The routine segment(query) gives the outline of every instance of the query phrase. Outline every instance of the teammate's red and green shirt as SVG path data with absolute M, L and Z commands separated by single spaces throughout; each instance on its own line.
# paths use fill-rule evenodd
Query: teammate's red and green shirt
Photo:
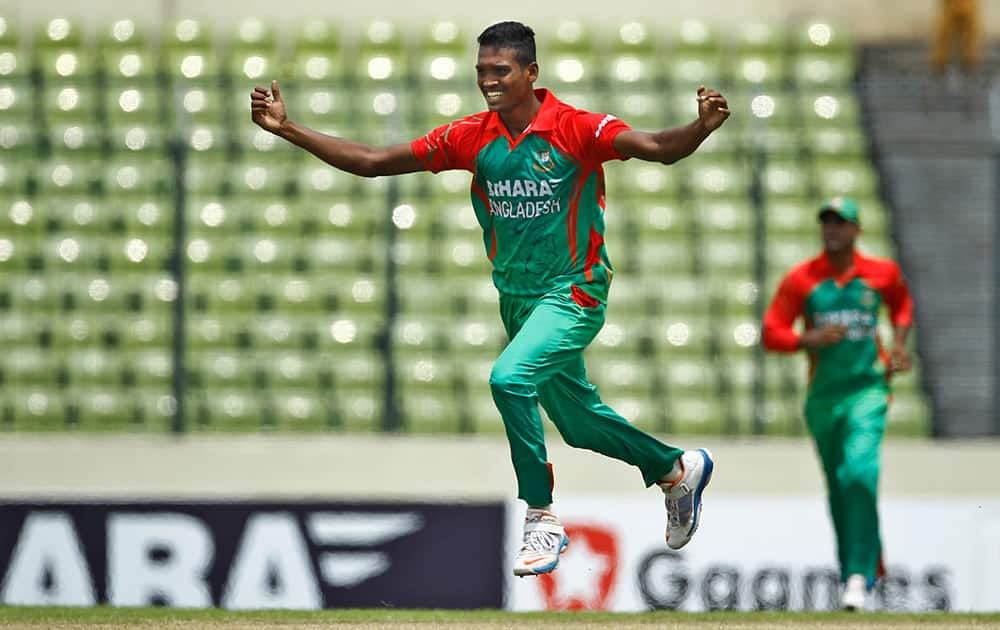
M 512 138 L 496 112 L 483 112 L 441 126 L 411 143 L 413 154 L 432 172 L 459 169 L 472 171 L 471 199 L 483 233 L 486 252 L 493 265 L 493 280 L 500 293 L 523 297 L 539 296 L 574 285 L 591 297 L 604 303 L 613 270 L 604 245 L 604 187 L 603 162 L 622 158 L 613 147 L 614 136 L 630 127 L 613 116 L 582 111 L 562 102 L 545 89 L 537 89 L 541 107 L 532 123 L 516 138 Z M 574 291 L 577 301 L 589 299 Z
M 891 260 L 869 257 L 855 252 L 852 266 L 843 273 L 837 271 L 824 253 L 793 268 L 783 279 L 773 300 L 764 317 L 764 343 L 771 350 L 792 352 L 798 349 L 800 335 L 792 328 L 796 319 L 802 315 L 807 329 L 829 325 L 847 325 L 846 337 L 836 344 L 810 352 L 810 397 L 840 396 L 865 387 L 887 383 L 889 360 L 878 336 L 877 321 L 879 311 L 883 304 L 888 307 L 892 326 L 912 326 L 912 300 L 899 266 Z

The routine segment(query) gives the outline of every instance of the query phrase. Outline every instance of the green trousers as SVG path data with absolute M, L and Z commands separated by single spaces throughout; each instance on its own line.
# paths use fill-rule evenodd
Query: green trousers
M 884 431 L 888 402 L 888 389 L 884 386 L 878 385 L 835 399 L 808 399 L 805 408 L 806 419 L 822 463 L 827 486 L 829 507 L 836 535 L 837 550 L 842 580 L 855 573 L 866 576 L 870 585 L 874 583 L 880 562 L 881 548 L 877 502 L 880 467 L 879 450 Z
M 582 352 L 604 324 L 605 306 L 595 301 L 593 306 L 582 306 L 575 301 L 568 287 L 539 298 L 521 298 L 501 295 L 500 310 L 510 341 L 493 366 L 490 382 L 493 397 L 503 419 L 518 484 L 518 497 L 536 508 L 552 503 L 552 482 L 549 471 L 541 416 L 538 407 L 540 403 L 569 446 L 589 449 L 638 467 L 647 487 L 668 473 L 683 451 L 667 445 L 633 425 L 601 401 L 595 386 L 588 382 Z

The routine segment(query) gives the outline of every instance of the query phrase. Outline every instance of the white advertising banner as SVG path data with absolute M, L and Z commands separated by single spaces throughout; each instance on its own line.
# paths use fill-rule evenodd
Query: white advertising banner
M 836 608 L 839 598 L 839 577 L 835 557 L 833 533 L 823 498 L 723 497 L 707 494 L 700 527 L 694 539 L 681 551 L 671 551 L 664 543 L 665 516 L 660 493 L 651 490 L 647 496 L 559 498 L 555 506 L 571 540 L 555 573 L 540 577 L 516 578 L 508 570 L 507 609 L 519 611 L 585 609 L 614 611 L 754 609 L 823 610 Z M 880 505 L 882 536 L 887 575 L 868 599 L 872 610 L 917 610 L 1000 611 L 1000 501 L 931 499 L 883 501 Z M 522 502 L 511 502 L 507 532 L 508 564 L 519 546 L 525 508 Z

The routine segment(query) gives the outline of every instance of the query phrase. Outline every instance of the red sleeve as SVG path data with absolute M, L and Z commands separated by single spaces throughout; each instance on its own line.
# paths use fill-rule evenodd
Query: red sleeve
M 762 340 L 764 347 L 772 351 L 785 352 L 795 352 L 798 348 L 800 336 L 793 328 L 794 322 L 802 313 L 805 296 L 796 277 L 794 271 L 783 279 L 764 316 Z
M 607 161 L 624 159 L 614 147 L 613 141 L 616 136 L 623 131 L 630 130 L 630 126 L 611 114 L 595 113 L 578 110 L 572 118 L 572 132 L 564 135 L 574 139 L 578 146 L 568 148 L 572 155 L 580 156 L 592 165 L 597 166 Z
M 898 264 L 892 263 L 892 270 L 888 285 L 883 293 L 883 297 L 890 311 L 890 318 L 893 326 L 912 326 L 913 314 L 913 305 L 910 292 Z
M 463 170 L 474 171 L 474 161 L 476 153 L 475 143 L 481 120 L 476 117 L 469 117 L 439 126 L 422 137 L 411 141 L 411 149 L 415 157 L 423 163 L 425 169 L 434 173 L 446 170 Z

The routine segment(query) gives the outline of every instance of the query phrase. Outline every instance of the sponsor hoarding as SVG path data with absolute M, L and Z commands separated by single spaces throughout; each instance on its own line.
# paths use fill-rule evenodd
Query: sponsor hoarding
M 124 606 L 223 607 L 233 609 L 314 609 L 336 607 L 469 608 L 502 606 L 504 504 L 344 503 L 137 503 L 103 504 L 44 503 L 0 503 L 0 603 L 13 605 Z
M 839 598 L 839 576 L 836 565 L 833 534 L 824 502 L 821 498 L 723 497 L 707 495 L 701 525 L 692 542 L 681 551 L 671 551 L 664 543 L 665 516 L 660 493 L 651 490 L 647 497 L 562 497 L 554 504 L 571 540 L 554 574 L 534 578 L 514 578 L 508 570 L 507 608 L 514 610 L 594 609 L 611 611 L 757 609 L 821 610 L 837 608 Z M 925 499 L 883 501 L 881 508 L 883 546 L 888 575 L 869 599 L 872 609 L 988 611 L 1000 610 L 1000 501 Z M 508 512 L 508 564 L 519 546 L 525 506 L 513 501 Z

